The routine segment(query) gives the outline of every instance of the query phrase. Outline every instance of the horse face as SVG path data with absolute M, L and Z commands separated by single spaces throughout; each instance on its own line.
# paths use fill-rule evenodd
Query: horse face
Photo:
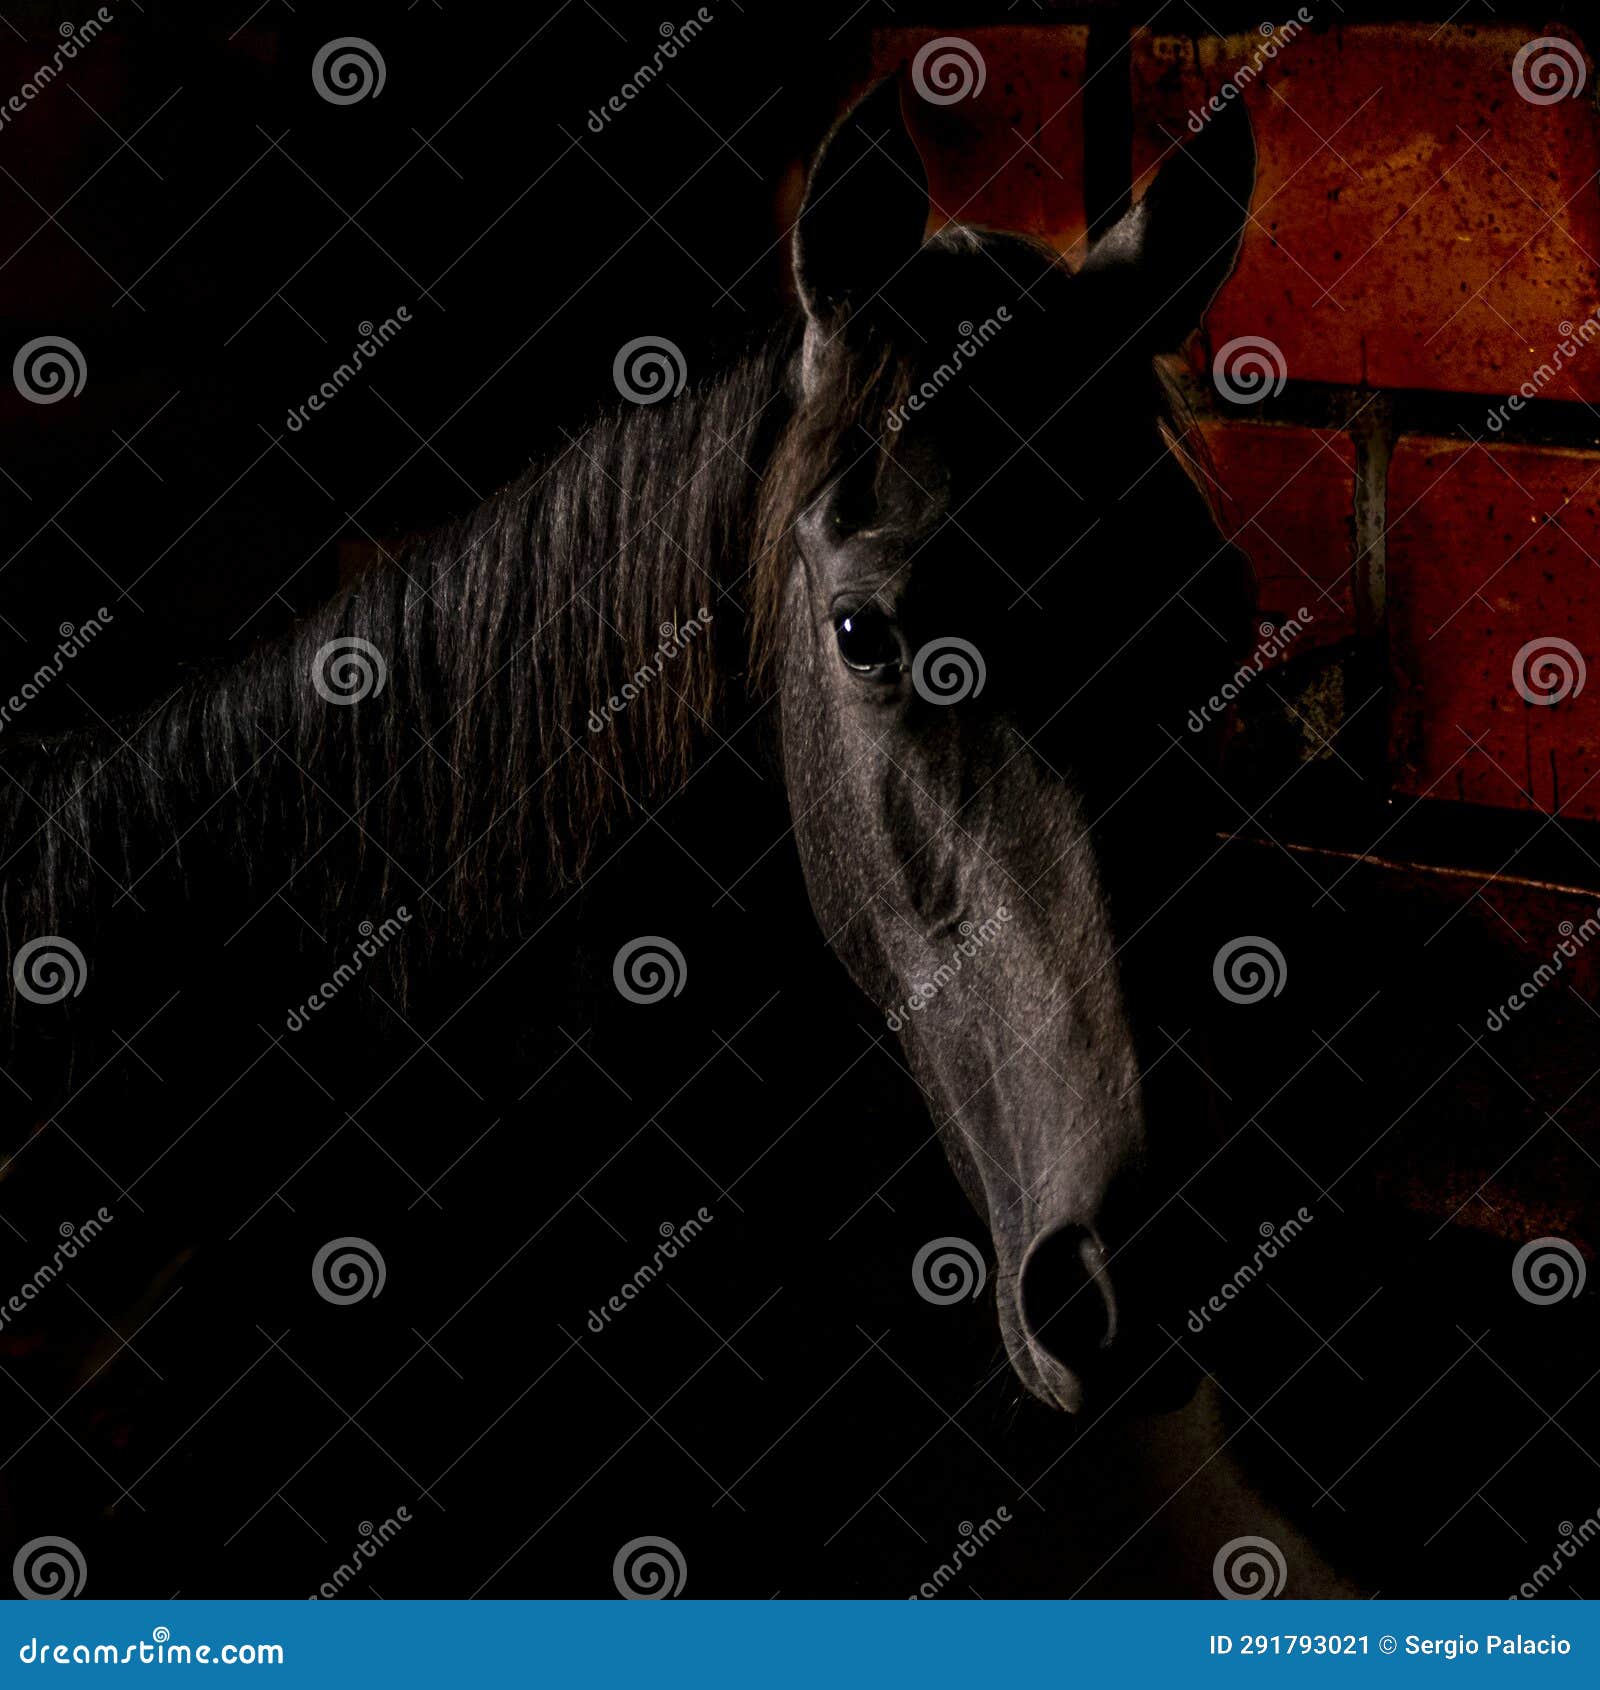
M 819 154 L 795 238 L 796 277 L 807 315 L 797 432 L 816 462 L 798 509 L 778 644 L 786 777 L 809 894 L 826 936 L 899 1037 L 962 1184 L 992 1230 L 1001 1328 L 1017 1375 L 1043 1401 L 1077 1411 L 1088 1391 L 1166 1379 L 1142 1354 L 1156 1332 L 1159 1285 L 1180 1285 L 1182 1262 L 1148 1262 L 1176 1187 L 1162 1169 L 1202 1136 L 1203 1098 L 1156 1120 L 1140 1045 L 1153 1019 L 1128 968 L 1128 949 L 1194 864 L 1196 751 L 1161 731 L 1214 690 L 1249 604 L 1200 498 L 1163 443 L 1151 356 L 1181 341 L 1233 263 L 1253 177 L 1253 144 L 1241 117 L 1169 163 L 1145 200 L 1099 243 L 1075 276 L 1026 239 L 950 228 L 925 241 L 926 187 L 891 84 L 881 87 L 844 119 Z

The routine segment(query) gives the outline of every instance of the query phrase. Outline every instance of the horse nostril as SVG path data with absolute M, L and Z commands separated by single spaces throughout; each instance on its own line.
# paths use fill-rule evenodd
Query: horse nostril
M 1076 1407 L 1081 1394 L 1080 1378 L 1113 1342 L 1117 1329 L 1117 1309 L 1103 1247 L 1093 1232 L 1079 1225 L 1066 1225 L 1035 1242 L 1022 1267 L 1020 1290 L 1022 1322 L 1031 1345 L 1052 1366 L 1046 1370 L 1053 1391 L 1069 1407 Z M 1069 1375 L 1063 1380 L 1056 1377 L 1058 1371 Z

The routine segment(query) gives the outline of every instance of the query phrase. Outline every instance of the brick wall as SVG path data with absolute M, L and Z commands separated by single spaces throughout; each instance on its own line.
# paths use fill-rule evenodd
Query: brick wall
M 1252 114 L 1261 162 L 1242 259 L 1190 350 L 1202 432 L 1217 470 L 1219 513 L 1255 563 L 1265 612 L 1282 618 L 1310 599 L 1318 619 L 1297 655 L 1354 641 L 1374 657 L 1384 678 L 1387 728 L 1361 741 L 1372 778 L 1390 792 L 1518 811 L 1600 819 L 1600 680 L 1547 704 L 1548 679 L 1600 656 L 1600 140 L 1595 60 L 1579 29 L 1531 12 L 1482 25 L 1443 21 L 1322 24 L 1306 24 L 1290 20 L 1219 35 L 1169 34 L 1101 19 L 1093 6 L 1063 24 L 882 30 L 873 36 L 872 74 L 910 65 L 925 42 L 956 33 L 982 55 L 985 83 L 976 96 L 944 104 L 907 100 L 930 166 L 937 216 L 1035 231 L 1073 257 L 1126 193 L 1140 193 L 1160 160 L 1205 120 L 1208 100 L 1240 97 Z M 1210 375 L 1219 349 L 1242 338 L 1264 344 L 1287 378 L 1281 392 L 1255 404 L 1232 403 Z

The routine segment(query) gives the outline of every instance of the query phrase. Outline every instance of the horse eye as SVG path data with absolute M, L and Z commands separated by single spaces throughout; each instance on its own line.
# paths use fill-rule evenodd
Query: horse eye
M 899 668 L 901 664 L 901 648 L 892 623 L 882 611 L 868 605 L 856 611 L 837 617 L 835 623 L 836 638 L 841 658 L 847 666 L 858 673 L 869 674 Z

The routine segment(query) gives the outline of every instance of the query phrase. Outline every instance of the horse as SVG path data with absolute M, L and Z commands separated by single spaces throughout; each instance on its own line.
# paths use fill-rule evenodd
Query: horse
M 343 961 L 289 1016 L 315 1024 L 339 993 L 374 994 L 404 1024 L 443 990 L 454 1023 L 517 958 L 542 958 L 525 1014 L 550 1023 L 585 969 L 630 1002 L 671 1002 L 686 972 L 682 947 L 652 934 L 582 962 L 577 929 L 605 909 L 610 869 L 671 805 L 754 873 L 794 859 L 825 948 L 885 1031 L 992 1246 L 1000 1338 L 1023 1392 L 1073 1417 L 1184 1400 L 1194 1378 L 1159 1318 L 1188 1292 L 1192 1250 L 1173 1197 L 1207 1145 L 1209 1095 L 1161 1060 L 1185 888 L 1213 832 L 1209 744 L 1183 725 L 1243 654 L 1253 621 L 1249 566 L 1218 531 L 1193 430 L 1159 361 L 1195 330 L 1239 252 L 1256 165 L 1248 118 L 1235 105 L 1165 160 L 1149 190 L 1071 266 L 1036 239 L 949 222 L 930 233 L 927 176 L 891 80 L 868 92 L 828 133 L 809 173 L 792 238 L 796 305 L 719 373 L 691 384 L 671 369 L 572 436 L 568 447 L 444 531 L 410 540 L 279 639 L 185 684 L 139 719 L 2 749 L 0 890 L 14 1079 L 41 1131 L 57 1098 L 94 1083 L 94 999 L 154 1018 L 166 986 L 220 967 L 219 934 L 236 947 L 206 1012 L 218 1018 L 294 967 L 251 912 L 283 903 Z M 734 740 L 759 715 L 786 814 L 778 838 L 752 844 L 718 802 L 717 771 L 746 760 Z

